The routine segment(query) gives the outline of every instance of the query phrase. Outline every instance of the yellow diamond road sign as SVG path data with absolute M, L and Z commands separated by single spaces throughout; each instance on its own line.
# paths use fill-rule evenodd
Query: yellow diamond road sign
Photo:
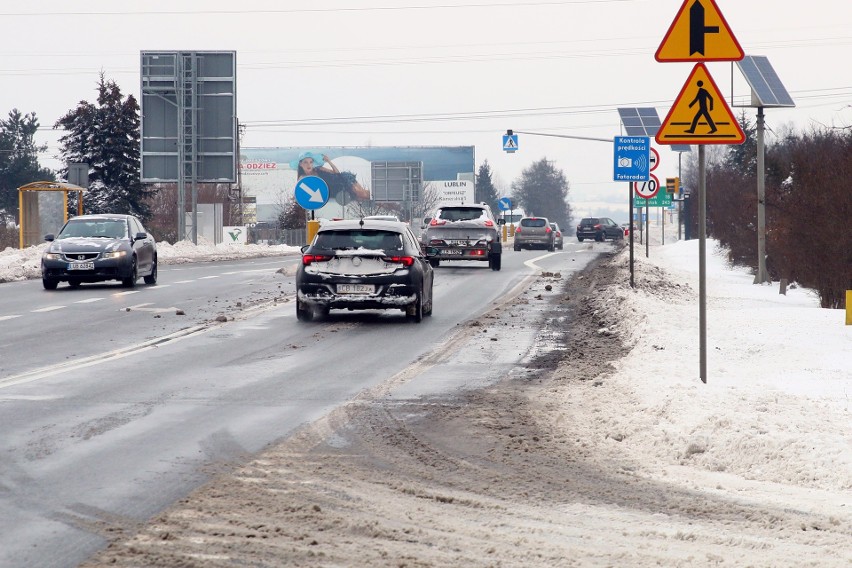
M 738 61 L 744 59 L 744 52 L 718 8 L 714 0 L 685 0 L 664 38 L 655 55 L 655 59 L 660 62 Z
M 657 133 L 655 139 L 660 144 L 740 144 L 744 142 L 745 135 L 704 64 L 698 63 L 694 68 Z

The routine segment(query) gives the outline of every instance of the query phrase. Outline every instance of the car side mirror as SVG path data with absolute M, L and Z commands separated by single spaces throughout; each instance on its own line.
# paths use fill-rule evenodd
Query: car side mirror
M 310 245 L 304 245 L 300 247 L 300 251 L 301 253 L 305 253 L 307 249 L 308 249 Z
M 135 234 L 134 240 L 144 240 L 148 237 L 147 233 L 143 232 L 139 232 Z
M 48 242 L 51 242 L 55 240 L 55 238 L 54 234 L 48 234 L 44 236 L 44 240 Z
M 505 225 L 506 223 L 505 219 L 500 218 L 500 219 L 497 220 L 497 225 L 500 226 Z

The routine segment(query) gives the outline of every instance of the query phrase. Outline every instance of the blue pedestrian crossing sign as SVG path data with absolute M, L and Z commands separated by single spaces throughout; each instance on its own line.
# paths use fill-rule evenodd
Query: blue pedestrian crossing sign
M 498 202 L 498 206 L 501 211 L 506 211 L 513 210 L 514 208 L 512 200 L 510 197 L 501 197 Z
M 307 210 L 313 210 L 321 208 L 328 202 L 329 196 L 329 189 L 327 183 L 321 178 L 317 176 L 307 176 L 297 180 L 295 191 L 295 199 L 300 206 Z
M 503 142 L 503 150 L 509 153 L 513 153 L 518 150 L 518 135 L 514 134 L 507 134 L 502 136 Z

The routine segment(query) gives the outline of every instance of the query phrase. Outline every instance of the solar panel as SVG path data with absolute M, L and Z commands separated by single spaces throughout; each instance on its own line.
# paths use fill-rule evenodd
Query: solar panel
M 640 107 L 636 108 L 627 107 L 623 108 L 618 108 L 622 123 L 628 136 L 644 136 L 655 137 L 661 125 L 661 121 L 655 108 L 651 107 Z M 690 145 L 671 145 L 672 151 L 683 152 L 687 152 L 691 151 Z
M 736 62 L 752 90 L 752 106 L 763 107 L 795 107 L 795 103 L 781 82 L 766 56 L 745 56 L 743 60 Z

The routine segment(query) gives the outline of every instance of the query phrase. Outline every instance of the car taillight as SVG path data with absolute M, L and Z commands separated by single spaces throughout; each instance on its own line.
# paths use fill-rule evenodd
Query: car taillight
M 596 225 L 593 227 L 597 230 L 600 230 L 602 227 L 601 223 Z
M 306 254 L 302 256 L 302 262 L 304 266 L 308 266 L 314 262 L 323 262 L 331 260 L 332 256 L 328 255 Z
M 409 256 L 386 256 L 388 257 L 383 257 L 383 261 L 387 263 L 401 264 L 406 267 L 412 266 L 414 262 L 414 258 Z
M 494 225 L 494 223 L 490 220 L 486 220 L 484 224 L 485 224 L 486 227 L 493 227 Z
M 546 227 L 546 231 L 544 232 L 549 233 L 553 232 L 551 231 L 553 230 L 549 227 Z
M 556 234 L 556 236 L 561 236 L 561 232 L 559 231 L 557 231 Z
M 437 226 L 444 225 L 446 224 L 446 220 L 442 220 L 436 219 L 433 218 L 431 222 L 430 221 L 430 226 Z
M 517 234 L 521 233 L 521 228 L 522 227 L 518 226 L 515 231 L 515 234 Z

